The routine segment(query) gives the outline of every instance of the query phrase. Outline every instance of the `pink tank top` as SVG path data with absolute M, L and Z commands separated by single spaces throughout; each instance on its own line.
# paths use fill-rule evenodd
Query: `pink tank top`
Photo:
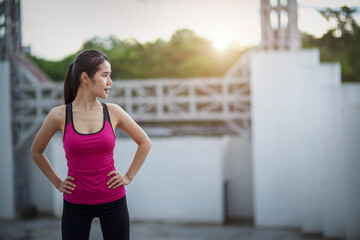
M 114 189 L 108 188 L 107 181 L 115 175 L 106 176 L 109 172 L 115 170 L 113 154 L 115 145 L 115 135 L 112 127 L 108 110 L 106 104 L 102 103 L 103 109 L 103 126 L 98 132 L 90 134 L 82 134 L 77 132 L 73 124 L 72 103 L 66 104 L 66 120 L 64 133 L 63 146 L 68 168 L 68 175 L 74 178 L 73 182 L 76 186 L 72 194 L 63 193 L 64 200 L 72 203 L 93 205 L 105 203 L 117 200 L 123 197 L 126 192 L 124 186 Z

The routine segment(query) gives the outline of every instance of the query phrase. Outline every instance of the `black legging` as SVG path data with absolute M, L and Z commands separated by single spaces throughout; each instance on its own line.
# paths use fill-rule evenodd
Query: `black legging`
M 128 211 L 126 200 L 126 195 L 118 200 L 104 204 L 92 205 L 75 204 L 69 202 L 64 199 L 63 213 L 62 218 L 62 240 L 89 240 L 91 225 L 93 218 L 98 217 L 100 221 L 101 228 L 104 240 L 129 240 L 129 231 L 130 227 Z

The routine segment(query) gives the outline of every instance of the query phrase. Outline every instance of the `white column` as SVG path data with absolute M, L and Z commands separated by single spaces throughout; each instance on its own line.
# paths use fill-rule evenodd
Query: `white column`
M 0 167 L 0 191 L 1 195 L 0 208 L 0 218 L 14 218 L 15 214 L 14 197 L 14 189 L 13 166 L 13 157 L 12 134 L 12 122 L 11 99 L 10 68 L 10 64 L 8 61 L 0 62 L 0 77 L 2 85 L 1 89 L 0 98 L 1 107 L 0 108 L 0 127 L 1 139 L 0 150 L 1 154 Z
M 345 197 L 345 162 L 343 128 L 343 119 L 341 110 L 340 79 L 340 65 L 319 63 L 318 52 L 313 50 L 302 50 L 298 51 L 274 51 L 260 52 L 253 56 L 251 65 L 252 109 L 253 165 L 254 187 L 254 209 L 255 225 L 262 226 L 301 227 L 305 232 L 323 232 L 325 236 L 340 237 L 345 235 L 346 202 Z
M 346 167 L 346 200 L 347 212 L 346 219 L 346 238 L 349 240 L 353 240 L 360 239 L 360 166 L 360 114 L 360 83 L 348 83 L 343 85 L 342 90 L 343 94 L 344 116 L 344 124 Z
M 301 104 L 301 85 L 302 73 L 298 66 L 301 61 L 302 57 L 300 52 L 278 51 L 257 52 L 253 57 L 251 63 L 251 72 L 252 132 L 253 179 L 254 185 L 254 218 L 256 226 L 297 227 L 301 224 L 300 196 L 299 187 L 301 179 L 301 171 L 300 148 L 301 117 L 302 112 L 299 108 Z

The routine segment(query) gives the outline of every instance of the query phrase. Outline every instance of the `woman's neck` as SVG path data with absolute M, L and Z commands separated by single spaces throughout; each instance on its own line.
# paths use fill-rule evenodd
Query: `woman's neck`
M 91 94 L 87 91 L 84 91 L 80 86 L 79 88 L 76 97 L 73 102 L 72 104 L 73 106 L 74 107 L 82 109 L 86 111 L 92 111 L 92 109 L 100 106 L 101 105 L 99 101 L 95 98 L 97 97 Z

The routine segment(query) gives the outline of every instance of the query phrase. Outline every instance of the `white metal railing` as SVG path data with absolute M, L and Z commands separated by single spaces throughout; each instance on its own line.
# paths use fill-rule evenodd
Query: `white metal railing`
M 191 78 L 189 79 L 164 79 L 142 80 L 114 81 L 108 101 L 116 103 L 123 107 L 136 121 L 147 122 L 162 122 L 201 121 L 216 121 L 238 119 L 249 119 L 249 86 L 246 79 L 238 78 L 231 78 L 227 79 L 219 78 Z
M 240 133 L 249 130 L 250 116 L 250 96 L 248 62 L 249 55 L 244 55 L 245 60 L 238 61 L 236 68 L 232 68 L 224 77 L 212 78 L 194 78 L 176 79 L 114 80 L 109 97 L 105 102 L 112 102 L 120 105 L 136 122 L 150 124 L 164 122 L 175 124 L 183 122 L 222 122 L 234 131 Z M 18 81 L 13 84 L 13 113 L 15 125 L 15 149 L 19 149 L 37 130 L 50 109 L 57 105 L 63 104 L 63 83 L 47 82 L 39 82 L 34 74 L 23 64 L 17 64 L 18 72 Z M 235 69 L 240 67 L 244 68 L 240 72 Z

